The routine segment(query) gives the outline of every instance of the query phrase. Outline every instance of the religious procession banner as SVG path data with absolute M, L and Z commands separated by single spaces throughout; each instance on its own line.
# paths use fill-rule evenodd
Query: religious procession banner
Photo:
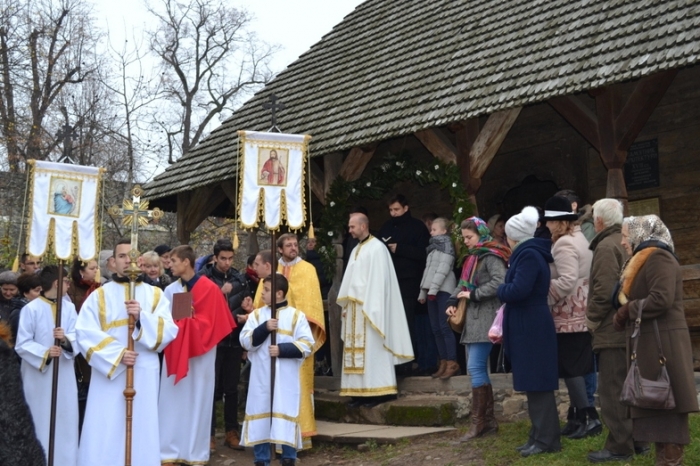
M 239 161 L 240 184 L 239 195 L 239 218 L 244 228 L 252 228 L 257 226 L 260 219 L 264 220 L 267 230 L 277 230 L 284 222 L 292 230 L 301 229 L 305 225 L 306 215 L 304 199 L 304 189 L 305 165 L 308 154 L 308 142 L 312 136 L 278 133 L 238 131 L 240 156 Z
M 43 256 L 52 243 L 57 259 L 66 260 L 72 259 L 76 254 L 83 262 L 92 259 L 97 255 L 97 227 L 96 216 L 100 196 L 103 170 L 99 168 L 68 164 L 30 160 L 28 164 L 29 172 L 29 203 L 30 207 L 27 243 L 27 252 L 35 257 Z

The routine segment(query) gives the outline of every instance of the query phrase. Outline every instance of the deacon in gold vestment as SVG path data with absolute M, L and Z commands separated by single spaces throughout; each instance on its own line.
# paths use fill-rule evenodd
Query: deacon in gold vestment
M 314 354 L 322 346 L 326 339 L 323 305 L 318 277 L 315 267 L 299 257 L 298 238 L 293 234 L 283 234 L 277 242 L 278 250 L 282 257 L 279 260 L 277 272 L 283 274 L 289 282 L 289 288 L 287 299 L 289 305 L 303 312 L 311 328 L 315 342 L 313 350 Z M 311 437 L 317 434 L 314 413 L 313 395 L 314 391 L 314 357 L 309 357 L 304 360 L 300 370 L 301 398 L 299 417 L 304 445 L 304 450 L 311 447 Z M 261 295 L 264 281 L 260 280 L 253 305 L 257 309 L 264 306 Z M 267 254 L 257 254 L 256 263 L 264 259 Z

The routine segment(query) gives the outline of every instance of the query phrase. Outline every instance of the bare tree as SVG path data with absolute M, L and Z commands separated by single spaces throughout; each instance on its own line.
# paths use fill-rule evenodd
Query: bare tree
M 46 126 L 46 121 L 51 112 L 57 111 L 56 101 L 67 87 L 83 82 L 95 69 L 94 45 L 98 37 L 93 28 L 92 20 L 86 5 L 79 0 L 3 0 L 0 12 L 0 115 L 2 121 L 0 128 L 8 163 L 11 171 L 20 171 L 22 162 L 29 158 L 45 160 L 57 144 L 56 133 Z
M 157 121 L 168 138 L 168 162 L 173 163 L 178 155 L 186 154 L 201 138 L 214 118 L 237 103 L 242 96 L 260 87 L 269 80 L 272 74 L 267 65 L 275 48 L 261 42 L 245 29 L 251 19 L 246 12 L 227 5 L 220 0 L 159 0 L 158 5 L 148 7 L 159 23 L 157 28 L 150 33 L 150 48 L 162 61 L 162 80 L 164 95 L 173 105 L 174 115 L 172 120 L 156 114 Z

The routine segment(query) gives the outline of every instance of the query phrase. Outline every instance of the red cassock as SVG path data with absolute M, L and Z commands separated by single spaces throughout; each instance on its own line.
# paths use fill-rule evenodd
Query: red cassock
M 263 165 L 262 172 L 267 172 L 268 174 L 266 178 L 269 184 L 283 184 L 284 182 L 285 170 L 281 163 L 277 163 L 278 167 L 277 180 L 275 180 L 275 176 L 272 159 L 268 159 Z
M 167 346 L 164 351 L 168 376 L 176 374 L 175 384 L 187 375 L 189 366 L 189 359 L 203 355 L 213 348 L 236 328 L 236 324 L 232 316 L 226 301 L 218 286 L 206 277 L 200 276 L 191 290 L 193 303 L 193 313 L 192 317 L 183 318 L 175 322 L 179 329 L 176 339 Z

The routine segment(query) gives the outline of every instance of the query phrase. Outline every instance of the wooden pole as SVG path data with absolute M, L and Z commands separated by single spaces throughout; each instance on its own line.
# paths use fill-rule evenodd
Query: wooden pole
M 54 462 L 55 431 L 57 399 L 59 368 L 59 357 L 54 357 L 52 386 L 50 418 L 50 428 L 48 454 L 48 466 L 53 466 Z M 64 268 L 64 260 L 59 260 L 57 287 L 56 309 L 55 324 L 56 328 L 61 327 L 61 321 L 63 290 Z M 54 345 L 60 347 L 61 341 L 55 338 Z
M 126 423 L 125 452 L 125 466 L 131 466 L 132 440 L 133 402 L 136 392 L 134 388 L 134 371 L 133 366 L 126 367 L 126 386 L 123 393 L 126 401 Z M 135 249 L 131 249 L 129 254 L 131 261 L 126 273 L 129 278 L 129 300 L 136 300 L 135 286 L 137 277 L 141 273 L 137 265 L 137 259 L 140 253 Z M 128 336 L 127 351 L 134 351 L 134 341 L 132 336 L 135 326 L 135 318 L 129 314 L 128 327 Z
M 271 257 L 272 261 L 271 268 L 271 301 L 270 305 L 271 311 L 271 319 L 277 319 L 276 303 L 277 305 L 276 298 L 277 282 L 276 277 L 278 264 L 276 248 L 276 233 L 273 229 L 271 233 Z M 270 404 L 270 410 L 271 416 L 270 418 L 271 426 L 273 421 L 274 391 L 276 375 L 276 369 L 275 365 L 276 361 L 276 357 L 271 357 L 271 369 Z M 271 331 L 271 345 L 276 345 L 276 331 Z M 271 454 L 270 458 L 274 460 L 275 452 L 275 446 L 271 442 L 270 446 L 271 450 Z

